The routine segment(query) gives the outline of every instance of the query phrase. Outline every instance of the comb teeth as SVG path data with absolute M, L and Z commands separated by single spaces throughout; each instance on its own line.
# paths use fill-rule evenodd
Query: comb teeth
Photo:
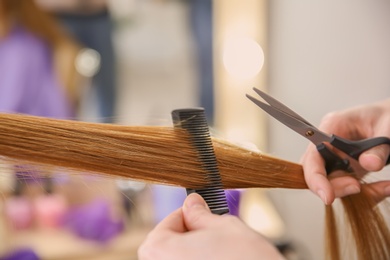
M 192 144 L 198 153 L 198 158 L 201 162 L 202 166 L 206 173 L 205 177 L 207 182 L 207 186 L 200 189 L 191 189 L 187 188 L 187 195 L 195 192 L 202 196 L 213 213 L 221 215 L 229 212 L 228 206 L 225 193 L 223 189 L 216 158 L 214 152 L 207 122 L 203 108 L 194 108 L 192 109 L 181 109 L 172 111 L 172 117 L 175 127 L 179 127 L 185 129 L 189 132 Z

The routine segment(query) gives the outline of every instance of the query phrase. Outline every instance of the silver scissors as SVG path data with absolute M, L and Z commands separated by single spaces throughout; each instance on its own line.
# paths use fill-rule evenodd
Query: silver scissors
M 344 153 L 351 158 L 357 160 L 362 153 L 369 149 L 379 145 L 386 144 L 390 145 L 390 139 L 386 137 L 378 137 L 356 141 L 348 140 L 335 135 L 329 135 L 321 131 L 299 115 L 284 105 L 259 89 L 254 88 L 252 89 L 268 103 L 265 103 L 247 94 L 246 96 L 258 106 L 270 115 L 288 127 L 309 140 L 314 143 L 318 151 L 324 159 L 327 175 L 337 170 L 341 170 L 349 172 L 353 172 L 350 162 L 348 158 L 342 158 L 328 148 L 324 143 L 328 143 Z M 390 163 L 390 156 L 386 163 L 386 165 Z

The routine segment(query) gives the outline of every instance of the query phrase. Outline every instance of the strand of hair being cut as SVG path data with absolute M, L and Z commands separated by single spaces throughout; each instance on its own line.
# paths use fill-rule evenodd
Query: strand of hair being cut
M 120 176 L 146 182 L 173 185 L 191 188 L 203 187 L 206 183 L 205 174 L 185 130 L 168 127 L 133 127 L 105 124 L 97 124 L 73 121 L 61 120 L 14 114 L 0 114 L 0 156 L 40 165 L 64 167 L 74 170 L 94 172 L 111 176 Z M 372 259 L 379 260 L 390 260 L 390 233 L 376 202 L 369 195 L 365 186 L 361 193 L 341 199 L 345 212 L 345 221 L 339 224 L 331 207 L 326 210 L 327 257 L 333 260 L 343 260 L 348 253 L 360 260 Z M 273 188 L 306 189 L 302 168 L 300 165 L 244 149 L 213 138 L 213 144 L 220 171 L 223 187 L 227 189 L 264 187 Z M 353 238 L 352 245 L 341 247 L 345 240 L 341 235 L 348 233 Z
M 0 114 L 0 155 L 29 162 L 70 168 L 75 170 L 96 172 L 104 174 L 121 176 L 136 180 L 195 188 L 205 186 L 204 172 L 185 130 L 168 127 L 133 127 L 52 119 L 14 114 Z M 303 189 L 307 187 L 304 180 L 301 166 L 296 164 L 246 150 L 213 138 L 214 147 L 221 175 L 224 188 L 228 189 L 237 188 L 271 187 Z M 289 178 L 285 178 L 288 172 Z

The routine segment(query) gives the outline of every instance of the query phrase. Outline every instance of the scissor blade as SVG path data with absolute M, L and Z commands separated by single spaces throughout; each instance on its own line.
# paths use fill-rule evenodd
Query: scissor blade
M 246 96 L 253 102 L 262 109 L 280 122 L 314 143 L 316 146 L 324 142 L 328 142 L 331 140 L 331 136 L 324 133 L 320 131 L 316 128 L 310 124 L 308 124 L 304 121 L 301 120 L 267 104 L 247 94 Z
M 277 109 L 289 115 L 298 119 L 303 122 L 304 122 L 308 125 L 312 125 L 310 123 L 295 112 L 283 104 L 279 101 L 270 96 L 264 92 L 256 88 L 253 88 L 254 91 L 265 100 L 268 104 Z

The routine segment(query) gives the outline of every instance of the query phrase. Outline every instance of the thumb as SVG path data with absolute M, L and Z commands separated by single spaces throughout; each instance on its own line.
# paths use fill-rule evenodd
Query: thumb
M 363 153 L 359 158 L 359 162 L 362 166 L 365 169 L 369 171 L 378 171 L 382 169 L 385 165 L 387 161 L 389 154 L 390 149 L 388 145 L 380 145 L 378 146 L 373 148 Z
M 184 220 L 186 226 L 189 231 L 201 229 L 214 226 L 220 221 L 221 216 L 212 214 L 205 201 L 198 193 L 193 193 L 188 196 L 184 202 L 183 208 L 182 208 Z

